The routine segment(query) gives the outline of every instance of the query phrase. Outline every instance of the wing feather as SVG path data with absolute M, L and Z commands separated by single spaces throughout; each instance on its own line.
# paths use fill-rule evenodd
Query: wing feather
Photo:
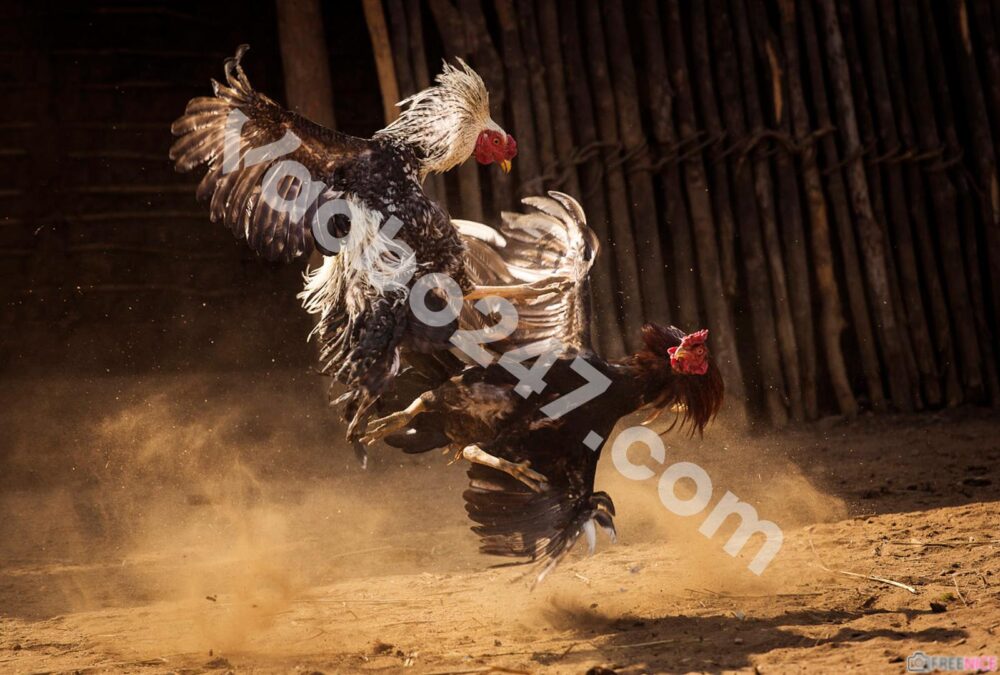
M 272 99 L 253 90 L 240 64 L 247 47 L 243 46 L 225 64 L 225 84 L 213 81 L 214 97 L 197 97 L 188 103 L 184 115 L 172 124 L 171 131 L 177 138 L 169 152 L 178 172 L 186 172 L 205 164 L 209 170 L 197 187 L 197 198 L 210 201 L 210 215 L 213 222 L 221 221 L 258 253 L 267 259 L 287 261 L 306 254 L 313 249 L 311 217 L 323 202 L 346 191 L 322 191 L 306 214 L 297 214 L 273 208 L 261 195 L 261 180 L 268 170 L 284 160 L 293 160 L 306 168 L 312 181 L 333 182 L 334 173 L 357 159 L 371 147 L 371 142 L 327 129 L 280 107 Z M 295 149 L 247 166 L 247 153 L 283 140 L 297 143 Z M 297 179 L 287 176 L 277 185 L 282 199 L 290 200 L 304 187 Z M 234 124 L 239 112 L 246 118 L 238 131 Z
M 518 311 L 519 323 L 517 330 L 503 342 L 495 343 L 496 348 L 504 351 L 549 338 L 557 338 L 568 348 L 589 349 L 590 300 L 587 279 L 599 249 L 598 239 L 586 223 L 584 212 L 576 200 L 560 192 L 550 191 L 547 196 L 533 196 L 521 200 L 529 209 L 522 213 L 504 211 L 501 215 L 502 225 L 496 237 L 482 231 L 487 226 L 478 224 L 473 228 L 464 220 L 458 228 L 467 246 L 466 266 L 477 285 L 504 285 L 550 281 L 559 290 L 512 301 Z M 482 327 L 484 319 L 468 311 L 463 317 L 463 323 L 472 328 Z M 496 244 L 495 240 L 503 241 L 503 246 Z

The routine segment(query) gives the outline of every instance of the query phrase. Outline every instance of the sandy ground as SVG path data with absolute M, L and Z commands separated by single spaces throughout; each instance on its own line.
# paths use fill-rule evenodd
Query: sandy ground
M 319 379 L 281 371 L 261 376 L 106 378 L 73 382 L 18 380 L 0 384 L 0 631 L 0 672 L 247 672 L 582 673 L 599 666 L 625 673 L 723 671 L 905 672 L 905 658 L 918 649 L 934 655 L 1000 655 L 1000 420 L 992 410 L 964 409 L 922 415 L 825 421 L 812 427 L 765 435 L 736 431 L 721 420 L 701 440 L 666 434 L 667 462 L 694 461 L 711 475 L 715 501 L 728 489 L 782 528 L 785 544 L 759 578 L 746 568 L 759 546 L 751 542 L 735 559 L 722 550 L 733 527 L 708 539 L 698 532 L 703 516 L 675 516 L 659 501 L 656 479 L 633 481 L 620 476 L 605 456 L 597 482 L 618 505 L 619 544 L 602 539 L 591 558 L 581 548 L 534 591 L 523 567 L 491 568 L 497 560 L 478 555 L 461 503 L 464 469 L 443 456 L 403 457 L 387 449 L 376 452 L 370 470 L 359 471 L 328 418 Z

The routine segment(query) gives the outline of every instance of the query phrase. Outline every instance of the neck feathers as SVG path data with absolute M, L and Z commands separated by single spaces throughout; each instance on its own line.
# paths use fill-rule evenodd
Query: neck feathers
M 690 425 L 691 433 L 701 433 L 706 425 L 719 413 L 724 397 L 724 384 L 715 362 L 710 361 L 708 371 L 703 375 L 687 375 L 674 372 L 668 358 L 647 349 L 625 358 L 622 364 L 631 369 L 638 382 L 642 403 L 650 406 L 653 411 L 652 420 L 661 412 L 673 408 L 677 415 L 670 427 Z
M 398 105 L 407 107 L 396 120 L 375 135 L 389 138 L 413 148 L 421 162 L 420 179 L 433 172 L 441 173 L 450 170 L 470 157 L 474 150 L 476 141 L 481 131 L 494 124 L 489 115 L 489 96 L 481 77 L 462 60 L 458 58 L 459 68 L 446 63 L 441 74 L 437 76 L 435 85 L 401 101 Z

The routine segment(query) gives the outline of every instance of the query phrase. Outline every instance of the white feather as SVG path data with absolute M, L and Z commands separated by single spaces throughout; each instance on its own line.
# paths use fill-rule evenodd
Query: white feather
M 394 280 L 401 270 L 414 269 L 416 264 L 415 253 L 401 251 L 397 244 L 380 232 L 382 221 L 376 213 L 368 209 L 361 200 L 345 196 L 350 212 L 350 229 L 339 254 L 325 257 L 321 266 L 306 272 L 304 290 L 297 295 L 308 313 L 321 315 L 310 336 L 321 330 L 325 319 L 331 312 L 344 310 L 352 321 L 370 304 L 371 298 L 384 295 L 390 291 L 406 291 L 406 286 Z M 327 195 L 335 198 L 339 195 Z
M 493 246 L 501 248 L 506 247 L 506 240 L 494 229 L 484 224 L 473 221 L 458 219 L 452 219 L 452 223 L 460 234 L 465 237 L 471 237 L 485 242 Z
M 457 68 L 445 62 L 442 73 L 437 76 L 435 85 L 399 102 L 398 106 L 406 108 L 395 121 L 374 136 L 392 138 L 417 147 L 424 159 L 421 169 L 421 180 L 430 172 L 445 172 L 465 161 L 472 155 L 479 133 L 488 128 L 500 129 L 490 117 L 488 92 L 481 77 L 461 59 L 457 59 L 461 67 Z

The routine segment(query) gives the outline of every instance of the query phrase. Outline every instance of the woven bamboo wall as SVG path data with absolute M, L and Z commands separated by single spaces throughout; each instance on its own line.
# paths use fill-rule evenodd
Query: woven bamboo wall
M 708 325 L 733 404 L 746 403 L 753 417 L 778 425 L 837 412 L 916 410 L 969 402 L 999 404 L 997 306 L 1000 301 L 1000 206 L 995 141 L 1000 133 L 1000 6 L 989 0 L 645 0 L 579 3 L 572 0 L 429 0 L 425 3 L 371 1 L 387 15 L 388 39 L 374 44 L 395 62 L 396 84 L 403 96 L 422 84 L 423 45 L 441 41 L 446 54 L 465 57 L 480 71 L 491 90 L 496 116 L 516 136 L 520 149 L 513 186 L 492 173 L 461 170 L 446 194 L 453 213 L 490 220 L 517 197 L 555 187 L 580 197 L 606 247 L 593 276 L 600 348 L 613 355 L 634 347 L 643 320 L 671 321 L 689 330 Z

